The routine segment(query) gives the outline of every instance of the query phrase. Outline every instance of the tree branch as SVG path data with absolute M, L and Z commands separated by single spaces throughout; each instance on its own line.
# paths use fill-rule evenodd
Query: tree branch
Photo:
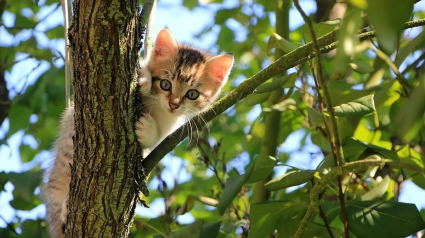
M 341 166 L 345 164 L 344 156 L 338 130 L 337 123 L 334 110 L 328 89 L 324 78 L 319 46 L 318 45 L 316 35 L 313 28 L 312 23 L 310 19 L 305 13 L 300 6 L 298 0 L 294 0 L 294 4 L 298 11 L 299 11 L 307 26 L 311 35 L 312 41 L 314 47 L 314 51 L 317 57 L 316 59 L 317 77 L 315 81 L 317 85 L 317 92 L 319 96 L 319 99 L 324 99 L 324 101 L 320 101 L 321 105 L 324 102 L 325 105 L 329 114 L 330 123 L 332 130 L 330 130 L 327 122 L 327 118 L 322 115 L 326 126 L 328 139 L 331 145 L 333 158 L 334 158 L 335 166 Z M 339 175 L 337 178 L 339 194 L 338 195 L 341 207 L 341 213 L 343 225 L 344 227 L 345 237 L 349 238 L 349 224 L 347 218 L 345 207 L 345 203 L 342 185 L 342 180 Z M 323 98 L 320 94 L 320 88 L 323 92 Z
M 312 43 L 308 43 L 287 54 L 271 64 L 267 67 L 246 80 L 224 97 L 219 100 L 211 106 L 211 108 L 200 115 L 207 122 L 215 118 L 217 115 L 222 113 L 242 99 L 254 92 L 257 87 L 272 77 L 288 69 L 296 66 L 310 59 L 315 57 Z M 182 126 L 177 130 L 165 139 L 143 160 L 142 164 L 146 173 L 150 173 L 156 164 L 181 141 L 188 135 L 187 126 Z M 338 29 L 317 39 L 318 46 L 322 52 L 328 52 L 337 47 L 337 42 Z M 425 25 L 425 19 L 419 19 L 421 20 L 411 21 L 406 23 L 404 28 L 410 28 Z M 375 31 L 371 31 L 356 35 L 358 39 L 361 41 L 375 37 Z M 203 126 L 205 122 L 198 118 L 193 120 L 199 128 Z

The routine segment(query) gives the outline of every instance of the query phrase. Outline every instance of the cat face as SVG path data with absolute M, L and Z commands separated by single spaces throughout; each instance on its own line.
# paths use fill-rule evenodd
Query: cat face
M 161 109 L 173 115 L 195 114 L 206 109 L 215 99 L 218 95 L 222 87 L 227 81 L 233 62 L 233 56 L 227 54 L 223 55 L 213 56 L 204 53 L 199 50 L 186 45 L 177 44 L 170 31 L 164 28 L 158 35 L 155 43 L 154 50 L 148 62 L 148 68 L 152 76 L 152 87 L 151 92 L 157 99 Z

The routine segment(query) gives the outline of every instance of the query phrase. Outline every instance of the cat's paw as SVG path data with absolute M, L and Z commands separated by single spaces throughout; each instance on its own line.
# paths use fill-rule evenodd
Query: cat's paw
M 152 84 L 152 80 L 151 75 L 145 63 L 141 61 L 140 66 L 137 70 L 138 78 L 138 83 L 140 88 L 140 92 L 145 95 L 149 94 L 151 90 Z
M 156 123 L 154 119 L 151 115 L 147 114 L 143 114 L 136 123 L 135 126 L 135 133 L 137 137 L 138 142 L 139 141 L 143 148 L 149 148 L 153 146 L 157 143 L 157 140 L 158 136 Z

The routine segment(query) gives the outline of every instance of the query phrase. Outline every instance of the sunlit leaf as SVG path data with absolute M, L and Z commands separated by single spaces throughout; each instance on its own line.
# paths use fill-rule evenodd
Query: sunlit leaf
M 386 149 L 375 145 L 358 140 L 354 138 L 350 138 L 343 147 L 345 156 L 346 155 L 353 160 L 355 160 L 359 159 L 359 156 L 362 155 L 365 157 L 375 154 L 377 154 L 381 157 L 385 159 L 391 159 L 399 162 L 399 158 L 396 152 L 391 150 Z M 356 155 L 358 157 L 356 157 L 352 155 Z
M 342 117 L 357 116 L 361 116 L 366 115 L 372 113 L 376 110 L 375 107 L 373 99 L 373 95 L 369 95 L 357 99 L 351 102 L 345 103 L 334 107 L 335 116 Z
M 382 179 L 382 181 L 370 190 L 362 195 L 361 198 L 362 201 L 376 200 L 382 197 L 386 191 L 388 187 L 390 180 L 390 179 L 388 175 Z
M 366 10 L 368 5 L 367 2 L 369 1 L 365 0 L 348 0 L 351 5 L 362 10 Z
M 279 35 L 275 33 L 273 33 L 270 37 L 267 46 L 267 53 L 269 53 L 273 48 L 277 48 L 281 49 L 284 53 L 287 53 L 292 51 L 300 46 L 299 44 L 296 44 L 289 41 L 283 38 Z
M 425 223 L 422 219 L 417 208 L 414 204 L 385 201 L 351 201 L 346 203 L 346 211 L 347 213 L 350 231 L 354 233 L 358 237 L 405 237 L 415 233 L 425 228 Z
M 265 184 L 265 188 L 268 190 L 273 190 L 271 191 L 282 189 L 293 186 L 296 186 L 304 183 L 309 181 L 312 178 L 316 171 L 314 170 L 293 170 L 287 172 L 283 175 L 279 177 L 273 179 Z

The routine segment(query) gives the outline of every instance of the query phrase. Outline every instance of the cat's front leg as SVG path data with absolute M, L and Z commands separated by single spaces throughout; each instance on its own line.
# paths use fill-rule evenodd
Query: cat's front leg
M 135 133 L 137 137 L 137 139 L 141 144 L 143 148 L 150 148 L 154 146 L 158 143 L 158 137 L 159 137 L 156 123 L 153 117 L 149 114 L 143 114 L 136 123 L 135 128 Z

